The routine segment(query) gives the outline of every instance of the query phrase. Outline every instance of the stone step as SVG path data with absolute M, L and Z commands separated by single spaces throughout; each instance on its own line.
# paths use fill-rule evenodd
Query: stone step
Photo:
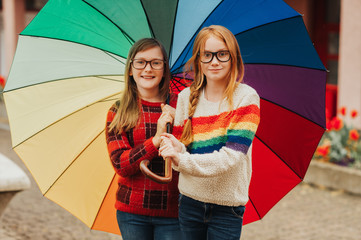
M 30 180 L 23 170 L 11 160 L 2 154 L 0 152 L 0 216 L 5 209 L 7 205 L 15 194 L 20 191 L 30 188 Z
M 348 193 L 359 195 L 361 195 L 361 170 L 356 169 L 337 165 L 331 163 L 323 162 L 312 160 L 305 177 L 304 182 L 315 185 L 320 186 L 326 187 L 331 189 L 342 190 Z

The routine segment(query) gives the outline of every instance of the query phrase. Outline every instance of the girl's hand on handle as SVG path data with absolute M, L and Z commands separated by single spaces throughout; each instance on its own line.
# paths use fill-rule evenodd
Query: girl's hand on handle
M 159 152 L 163 159 L 170 158 L 175 166 L 178 166 L 179 164 L 179 152 L 174 148 L 172 140 L 170 140 L 170 138 L 163 136 L 160 138 L 162 139 L 162 143 L 160 149 L 159 147 Z
M 161 104 L 162 112 L 167 112 L 171 115 L 174 120 L 175 117 L 175 112 L 176 112 L 175 108 L 174 108 L 167 104 Z
M 169 133 L 163 133 L 161 136 L 162 141 L 164 139 L 168 139 L 171 143 L 174 149 L 179 153 L 183 152 L 182 151 L 182 144 L 178 139 L 174 137 L 175 136 Z
M 155 135 L 152 140 L 155 147 L 157 148 L 159 147 L 161 142 L 161 138 L 160 138 L 162 133 L 166 133 L 167 131 L 167 123 L 168 123 L 172 124 L 174 119 L 174 114 L 171 106 L 162 104 L 162 113 L 157 122 L 157 131 Z

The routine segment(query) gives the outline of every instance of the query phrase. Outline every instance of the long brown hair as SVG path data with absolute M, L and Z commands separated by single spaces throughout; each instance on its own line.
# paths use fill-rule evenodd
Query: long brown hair
M 206 85 L 207 81 L 201 69 L 201 63 L 199 55 L 204 49 L 206 41 L 212 36 L 219 39 L 225 43 L 231 56 L 231 68 L 227 78 L 227 86 L 225 90 L 224 95 L 228 100 L 231 109 L 233 105 L 233 94 L 236 88 L 238 82 L 242 81 L 244 74 L 244 69 L 243 60 L 242 60 L 238 43 L 234 35 L 225 27 L 217 25 L 211 25 L 211 26 L 203 28 L 198 34 L 194 42 L 192 56 L 185 65 L 185 72 L 193 72 L 194 76 L 194 80 L 190 88 L 190 94 L 188 110 L 188 114 L 189 118 L 185 124 L 180 141 L 184 143 L 187 147 L 193 140 L 193 136 L 192 131 L 191 120 L 195 112 L 199 99 L 200 94 L 202 90 Z
M 163 76 L 161 81 L 159 85 L 159 93 L 162 101 L 166 101 L 169 94 L 169 86 L 171 77 L 167 54 L 162 44 L 157 40 L 153 38 L 143 38 L 134 43 L 134 44 L 129 51 L 127 60 L 125 68 L 124 78 L 125 82 L 125 88 L 121 96 L 119 102 L 118 100 L 116 106 L 118 109 L 113 120 L 109 126 L 109 131 L 116 129 L 117 133 L 124 131 L 128 131 L 136 126 L 138 122 L 140 113 L 140 103 L 139 94 L 136 83 L 133 77 L 134 76 L 130 76 L 131 67 L 131 63 L 135 56 L 138 52 L 145 51 L 154 47 L 159 47 L 163 55 L 163 59 L 165 62 Z

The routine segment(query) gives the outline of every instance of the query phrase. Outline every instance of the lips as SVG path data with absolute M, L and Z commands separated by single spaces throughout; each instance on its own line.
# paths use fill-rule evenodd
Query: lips
M 141 76 L 142 78 L 147 79 L 154 79 L 156 77 L 154 76 Z

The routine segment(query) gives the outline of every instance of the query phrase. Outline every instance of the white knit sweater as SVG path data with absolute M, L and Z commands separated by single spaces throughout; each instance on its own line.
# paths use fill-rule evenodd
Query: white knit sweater
M 259 109 L 260 100 L 258 95 L 254 89 L 247 85 L 239 83 L 235 91 L 233 97 L 233 110 L 229 111 L 229 106 L 227 98 L 220 102 L 210 102 L 204 96 L 202 92 L 194 115 L 192 119 L 193 143 L 180 154 L 180 161 L 178 167 L 172 165 L 174 169 L 180 172 L 178 186 L 181 193 L 196 200 L 220 205 L 233 206 L 245 205 L 248 200 L 248 190 L 251 178 L 252 167 L 251 162 L 251 144 L 258 126 L 260 114 Z M 179 94 L 174 125 L 174 133 L 176 137 L 179 137 L 183 129 L 183 125 L 188 118 L 188 107 L 190 92 L 188 87 Z

